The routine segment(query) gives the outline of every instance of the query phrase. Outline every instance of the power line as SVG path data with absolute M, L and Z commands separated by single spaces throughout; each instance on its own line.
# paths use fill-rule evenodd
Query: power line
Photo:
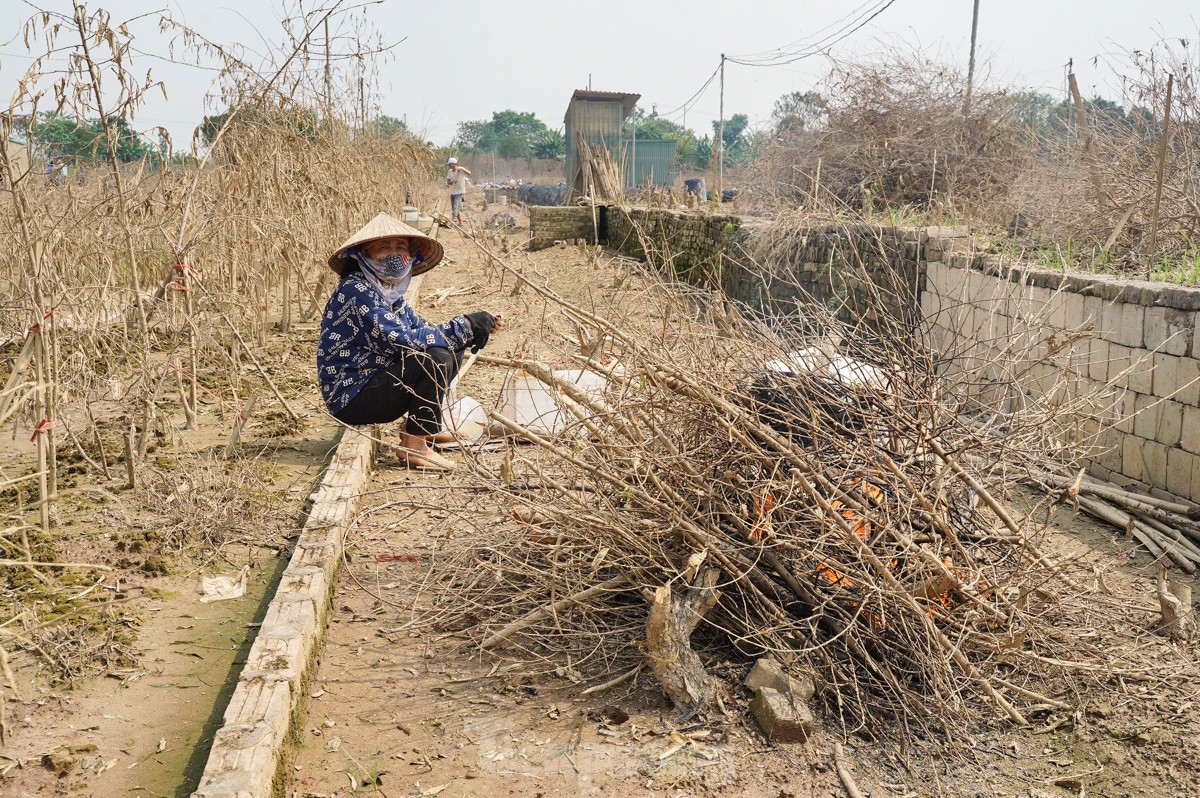
M 727 60 L 741 65 L 762 67 L 767 66 L 782 66 L 817 55 L 846 39 L 868 24 L 894 4 L 897 0 L 886 0 L 877 4 L 871 11 L 859 15 L 850 25 L 842 27 L 835 33 L 822 39 L 805 51 L 797 53 L 780 51 L 773 59 L 759 59 L 755 60 L 731 57 Z
M 720 64 L 695 93 L 691 97 L 678 107 L 669 111 L 659 114 L 660 118 L 669 118 L 675 116 L 681 112 L 685 114 L 700 98 L 717 76 L 720 70 Z
M 782 53 L 790 51 L 797 52 L 796 48 L 803 47 L 807 49 L 810 41 L 834 27 L 841 25 L 850 19 L 859 17 L 867 7 L 882 0 L 869 0 L 844 17 L 807 36 L 785 45 L 755 53 L 730 56 L 730 59 L 740 59 L 747 61 L 762 59 L 775 59 Z

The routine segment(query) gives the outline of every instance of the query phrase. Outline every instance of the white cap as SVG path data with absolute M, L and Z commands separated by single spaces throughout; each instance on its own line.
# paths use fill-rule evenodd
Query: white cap
M 454 157 L 450 157 L 446 162 L 447 165 L 450 165 L 457 164 L 457 159 Z

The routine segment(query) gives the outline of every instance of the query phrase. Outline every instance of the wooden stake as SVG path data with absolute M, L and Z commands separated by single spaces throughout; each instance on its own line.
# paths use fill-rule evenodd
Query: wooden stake
M 234 457 L 241 432 L 253 409 L 256 399 L 255 395 L 251 394 L 242 406 L 236 419 L 228 440 L 225 455 L 228 460 Z
M 133 443 L 134 435 L 132 431 L 123 434 L 125 465 L 127 479 L 126 488 L 133 489 L 136 485 L 134 463 L 134 448 Z
M 1189 641 L 1196 636 L 1197 624 L 1192 605 L 1192 591 L 1190 586 L 1182 583 L 1167 583 L 1165 568 L 1161 567 L 1158 569 L 1157 586 L 1157 596 L 1159 600 L 1162 617 L 1159 629 L 1171 639 Z
M 1096 201 L 1103 207 L 1102 200 L 1106 195 L 1095 166 L 1091 161 L 1092 149 L 1092 136 L 1075 75 L 1072 71 L 1068 76 L 1069 88 L 1072 96 L 1078 124 L 1083 136 L 1083 158 L 1096 195 Z
M 290 331 L 291 313 L 291 289 L 292 263 L 287 251 L 283 250 L 284 270 L 282 285 L 281 311 L 280 324 L 280 331 L 285 334 Z
M 34 358 L 36 379 L 35 406 L 35 416 L 42 419 L 34 430 L 38 459 L 39 479 L 39 515 L 41 528 L 44 534 L 48 534 L 50 529 L 51 487 L 49 483 L 48 460 L 49 456 L 47 435 L 48 427 L 45 375 L 45 347 L 41 332 L 37 332 L 32 336 L 37 339 Z

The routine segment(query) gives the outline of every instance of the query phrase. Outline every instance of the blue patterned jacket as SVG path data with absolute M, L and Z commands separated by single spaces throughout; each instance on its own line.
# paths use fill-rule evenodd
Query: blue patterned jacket
M 389 306 L 375 287 L 357 270 L 343 277 L 328 300 L 322 322 L 317 352 L 318 377 L 322 396 L 329 410 L 335 414 L 344 409 L 374 374 L 390 365 L 407 350 L 443 347 L 455 352 L 465 349 L 473 339 L 470 322 L 461 315 L 436 325 L 427 324 L 403 298 L 393 306 Z

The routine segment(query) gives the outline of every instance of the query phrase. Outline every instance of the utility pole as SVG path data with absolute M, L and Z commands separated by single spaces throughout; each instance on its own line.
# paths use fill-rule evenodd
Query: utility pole
M 632 146 L 630 184 L 634 187 L 638 186 L 637 163 L 636 157 L 637 137 L 637 119 L 635 115 L 632 124 L 633 129 L 632 142 Z
M 973 76 L 975 68 L 976 43 L 980 0 L 974 0 L 973 9 L 973 15 L 970 42 L 970 52 L 966 91 L 964 103 L 964 115 L 969 113 L 972 99 L 973 81 Z
M 723 201 L 723 177 L 724 143 L 723 133 L 724 125 L 723 107 L 724 91 L 724 65 L 726 58 L 724 53 L 722 53 L 720 63 L 720 99 L 718 135 L 717 147 L 714 148 L 717 154 L 718 162 L 718 202 Z

